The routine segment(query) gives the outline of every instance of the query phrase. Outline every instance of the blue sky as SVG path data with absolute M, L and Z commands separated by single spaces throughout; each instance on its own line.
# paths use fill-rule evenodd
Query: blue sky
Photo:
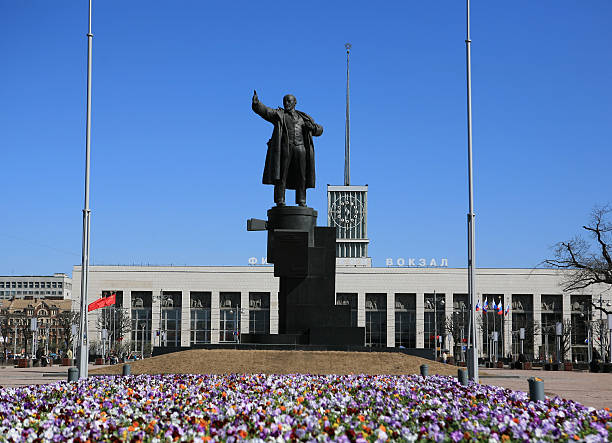
M 326 224 L 326 184 L 342 184 L 344 147 L 345 42 L 352 42 L 351 69 L 352 184 L 369 184 L 369 249 L 375 266 L 384 266 L 385 257 L 448 258 L 451 268 L 466 265 L 467 165 L 465 69 L 465 5 L 464 1 L 418 2 L 313 1 L 309 2 L 236 1 L 232 2 L 94 0 L 92 156 L 91 188 L 92 264 L 244 265 L 249 257 L 265 255 L 265 233 L 245 231 L 246 218 L 263 218 L 273 202 L 271 186 L 261 185 L 265 148 L 273 127 L 250 111 L 253 88 L 266 105 L 277 107 L 286 93 L 297 95 L 298 108 L 312 115 L 326 130 L 316 141 L 317 188 L 308 192 L 308 204 L 319 210 L 319 225 Z M 563 1 L 472 2 L 473 137 L 477 234 L 477 267 L 532 267 L 551 254 L 551 245 L 577 234 L 593 206 L 610 202 L 612 67 L 610 56 L 612 3 L 606 0 Z M 87 1 L 1 1 L 0 6 L 0 144 L 2 151 L 2 197 L 0 275 L 70 272 L 80 261 L 84 176 Z

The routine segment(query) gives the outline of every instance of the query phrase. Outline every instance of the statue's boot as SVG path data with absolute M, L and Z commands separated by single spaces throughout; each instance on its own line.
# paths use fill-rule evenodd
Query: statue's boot
M 275 202 L 277 206 L 285 206 L 285 185 L 281 183 L 279 183 L 274 185 L 274 202 Z

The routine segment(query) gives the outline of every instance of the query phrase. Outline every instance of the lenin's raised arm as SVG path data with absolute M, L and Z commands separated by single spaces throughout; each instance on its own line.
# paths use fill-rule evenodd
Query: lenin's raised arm
M 269 122 L 274 124 L 279 117 L 277 111 L 264 105 L 264 104 L 259 101 L 256 91 L 254 93 L 252 100 L 252 107 L 253 111 L 263 118 Z

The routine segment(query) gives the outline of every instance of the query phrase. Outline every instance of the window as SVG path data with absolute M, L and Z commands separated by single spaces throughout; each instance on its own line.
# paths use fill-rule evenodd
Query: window
M 16 282 L 11 282 L 11 286 L 12 288 L 16 288 Z
M 181 291 L 163 291 L 161 301 L 161 320 L 160 331 L 161 343 L 164 346 L 180 346 L 181 340 L 181 315 L 182 293 Z
M 131 313 L 132 323 L 131 338 L 133 346 L 133 350 L 140 353 L 144 347 L 146 351 L 151 349 L 151 329 L 152 307 L 152 291 L 131 291 L 132 307 Z
M 18 282 L 17 285 L 18 288 L 22 288 L 22 282 Z
M 58 288 L 62 288 L 63 287 L 63 283 L 62 282 L 58 282 L 58 284 L 57 282 Z
M 512 294 L 511 310 L 510 311 L 512 318 L 512 326 L 511 330 L 512 338 L 512 348 L 511 353 L 517 357 L 521 352 L 521 347 L 520 332 L 521 328 L 525 328 L 525 338 L 522 344 L 524 354 L 533 358 L 534 346 L 534 332 L 536 328 L 534 324 L 533 307 L 533 294 Z
M 591 322 L 592 318 L 592 295 L 570 295 L 571 306 L 571 347 L 572 359 L 579 361 L 589 362 L 589 351 L 588 347 L 589 337 L 594 331 L 596 337 L 600 329 L 599 324 Z M 589 333 L 589 326 L 594 326 Z
M 504 330 L 506 330 L 505 316 L 493 307 L 502 305 L 504 310 L 507 306 L 503 306 L 504 300 L 503 294 L 483 294 L 483 299 L 488 302 L 487 314 L 483 310 L 482 320 L 483 324 L 482 328 L 483 334 L 482 336 L 484 355 L 493 361 L 497 361 L 498 358 L 506 355 L 508 351 L 506 347 Z M 497 336 L 497 343 L 493 340 Z
M 542 335 L 543 355 L 540 356 L 547 360 L 552 358 L 554 361 L 556 358 L 555 352 L 556 346 L 556 322 L 562 322 L 562 295 L 541 295 L 541 323 Z
M 269 334 L 270 330 L 270 293 L 252 292 L 249 295 L 249 333 L 254 334 Z
M 52 282 L 52 287 L 55 288 L 57 287 L 57 283 L 56 282 Z
M 366 336 L 365 345 L 372 347 L 386 347 L 387 343 L 386 330 L 386 298 L 387 294 L 366 294 L 365 312 L 366 316 Z
M 440 348 L 444 333 L 445 307 L 446 302 L 444 293 L 424 293 L 424 347 L 430 349 L 434 348 L 437 340 L 438 343 L 438 348 Z
M 403 348 L 416 348 L 416 294 L 412 293 L 413 294 L 395 293 L 395 346 Z
M 240 292 L 220 292 L 220 342 L 238 342 L 239 333 L 240 333 Z
M 47 288 L 51 288 L 51 282 L 46 282 L 46 286 Z
M 28 285 L 29 288 L 33 288 L 33 282 L 29 282 Z
M 191 330 L 190 343 L 193 345 L 207 343 L 211 343 L 211 292 L 190 292 L 190 299 Z
M 4 282 L 0 282 L 0 288 L 4 288 Z
M 355 293 L 336 293 L 336 306 L 348 306 L 350 310 L 350 327 L 356 327 L 357 325 L 358 299 L 358 295 Z
M 35 288 L 39 288 L 39 282 L 35 282 Z

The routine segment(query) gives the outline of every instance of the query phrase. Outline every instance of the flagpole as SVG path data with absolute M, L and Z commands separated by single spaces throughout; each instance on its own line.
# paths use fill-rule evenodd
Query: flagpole
M 80 330 L 79 333 L 79 356 L 77 361 L 79 373 L 79 378 L 83 379 L 88 377 L 88 344 L 87 330 L 88 326 L 87 315 L 88 285 L 90 245 L 90 228 L 91 212 L 89 208 L 90 162 L 91 108 L 91 84 L 92 62 L 92 41 L 93 37 L 91 24 L 92 10 L 92 0 L 89 0 L 88 27 L 87 39 L 88 43 L 87 72 L 87 93 L 86 116 L 86 153 L 85 176 L 85 194 L 83 214 L 83 230 L 82 253 L 81 280 Z
M 478 372 L 478 340 L 475 321 L 476 317 L 475 308 L 476 301 L 475 288 L 476 283 L 475 278 L 475 232 L 474 219 L 473 196 L 472 144 L 472 126 L 471 103 L 471 60 L 470 19 L 470 0 L 466 0 L 466 10 L 467 14 L 466 31 L 466 63 L 467 85 L 467 109 L 468 119 L 467 123 L 468 135 L 468 164 L 469 198 L 468 229 L 468 288 L 471 307 L 471 314 L 472 340 L 471 347 L 468 351 L 468 373 L 469 379 L 477 383 L 479 381 Z
M 349 72 L 349 61 L 351 45 L 350 43 L 346 43 L 345 45 L 347 57 L 347 65 L 346 88 L 346 112 L 345 135 L 345 159 L 344 182 L 344 186 L 350 186 L 350 95 Z

